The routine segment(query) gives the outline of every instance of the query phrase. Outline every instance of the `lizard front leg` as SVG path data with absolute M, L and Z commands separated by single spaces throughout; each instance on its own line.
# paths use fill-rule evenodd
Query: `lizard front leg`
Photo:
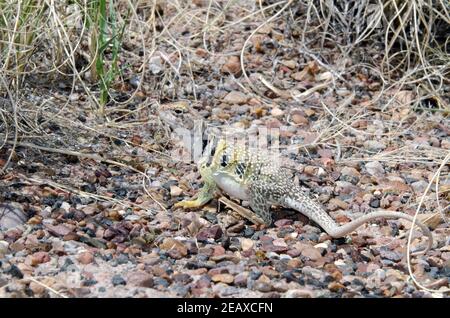
M 198 194 L 197 198 L 194 200 L 184 200 L 175 204 L 174 206 L 175 208 L 180 207 L 187 209 L 185 208 L 199 208 L 203 206 L 213 199 L 216 188 L 215 184 L 211 183 L 205 183 Z

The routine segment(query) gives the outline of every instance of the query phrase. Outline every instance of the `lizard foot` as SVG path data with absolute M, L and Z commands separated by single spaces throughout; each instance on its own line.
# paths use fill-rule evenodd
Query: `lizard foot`
M 176 208 L 180 207 L 186 209 L 190 209 L 199 208 L 204 205 L 200 200 L 185 200 L 174 204 L 175 209 Z

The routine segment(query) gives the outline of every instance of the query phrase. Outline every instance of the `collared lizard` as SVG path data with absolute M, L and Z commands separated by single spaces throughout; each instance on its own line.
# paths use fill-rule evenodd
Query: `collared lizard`
M 371 212 L 357 219 L 343 225 L 337 224 L 320 205 L 303 192 L 301 188 L 293 182 L 291 172 L 286 168 L 279 165 L 263 151 L 258 151 L 231 143 L 221 139 L 211 153 L 209 152 L 200 159 L 198 165 L 200 174 L 204 182 L 204 186 L 199 193 L 197 199 L 189 201 L 182 201 L 176 204 L 175 207 L 192 208 L 197 208 L 206 204 L 213 198 L 216 191 L 220 190 L 237 199 L 249 201 L 250 206 L 254 213 L 264 220 L 265 225 L 270 225 L 272 221 L 272 214 L 270 210 L 272 205 L 278 205 L 296 210 L 303 214 L 315 222 L 327 232 L 333 238 L 343 237 L 369 221 L 379 218 L 402 218 L 412 222 L 414 218 L 404 213 L 384 210 Z M 433 241 L 431 233 L 427 227 L 416 220 L 416 224 L 428 238 L 428 245 L 424 250 L 415 252 L 411 255 L 425 254 L 431 248 Z

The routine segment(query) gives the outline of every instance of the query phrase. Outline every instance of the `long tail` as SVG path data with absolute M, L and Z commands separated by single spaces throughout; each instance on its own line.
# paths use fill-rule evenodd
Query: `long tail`
M 372 212 L 357 219 L 343 225 L 338 225 L 326 212 L 320 205 L 306 195 L 300 188 L 295 188 L 295 195 L 285 198 L 283 204 L 285 207 L 297 210 L 312 220 L 320 226 L 331 236 L 335 238 L 342 237 L 350 233 L 362 225 L 377 218 L 403 219 L 413 222 L 413 217 L 404 213 L 391 211 L 378 211 Z M 428 246 L 423 250 L 412 253 L 412 255 L 419 255 L 424 254 L 432 247 L 433 241 L 432 235 L 427 226 L 417 220 L 416 220 L 415 224 L 420 227 L 424 235 L 428 236 Z

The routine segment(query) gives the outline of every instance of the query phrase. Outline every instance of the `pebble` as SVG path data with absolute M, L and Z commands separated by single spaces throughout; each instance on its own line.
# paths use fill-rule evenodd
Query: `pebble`
M 302 261 L 299 259 L 295 258 L 290 260 L 289 260 L 287 264 L 289 268 L 294 269 L 300 268 L 302 265 Z
M 66 226 L 62 224 L 56 225 L 56 226 L 49 224 L 45 224 L 45 228 L 53 235 L 62 237 L 72 232 L 72 229 L 71 229 Z
M 191 276 L 187 274 L 183 273 L 179 273 L 172 276 L 174 282 L 176 282 L 185 284 L 189 283 L 193 280 Z
M 127 283 L 123 277 L 119 275 L 114 275 L 111 280 L 111 281 L 113 285 L 113 286 L 122 285 L 126 285 Z
M 8 251 L 9 243 L 5 241 L 0 240 L 0 258 L 1 258 L 5 255 L 6 255 Z
M 322 257 L 322 256 L 319 250 L 313 247 L 310 247 L 303 249 L 301 253 L 302 256 L 307 258 L 313 261 L 317 261 L 318 259 Z
M 380 176 L 384 175 L 384 169 L 381 163 L 377 161 L 373 161 L 365 164 L 365 168 L 370 175 L 375 176 Z
M 246 272 L 238 274 L 234 278 L 234 285 L 238 287 L 246 287 L 247 285 L 248 273 Z
M 247 251 L 252 249 L 254 245 L 254 244 L 253 240 L 246 238 L 242 238 L 240 244 L 241 242 L 241 248 L 243 251 Z
M 237 76 L 241 73 L 241 69 L 240 58 L 237 56 L 230 56 L 222 68 L 222 72 L 232 74 L 236 76 Z
M 29 263 L 28 264 L 32 266 L 36 266 L 40 264 L 45 263 L 50 261 L 50 258 L 47 252 L 40 251 L 42 252 L 37 252 L 27 257 Z
M 325 273 L 318 269 L 313 268 L 309 266 L 306 266 L 302 268 L 302 273 L 305 275 L 307 275 L 317 280 L 322 281 L 322 279 L 325 275 Z
M 411 186 L 416 194 L 420 194 L 424 193 L 426 189 L 428 186 L 428 182 L 424 181 L 425 180 L 421 180 L 412 183 Z
M 305 117 L 299 114 L 293 114 L 292 116 L 292 120 L 295 124 L 300 125 L 305 125 L 309 124 L 309 120 Z
M 176 197 L 180 196 L 183 192 L 183 190 L 179 187 L 175 185 L 171 185 L 170 188 L 170 193 L 171 197 Z
M 215 225 L 210 227 L 204 228 L 202 228 L 196 236 L 199 241 L 205 241 L 210 238 L 216 240 L 221 238 L 223 234 L 223 232 L 220 226 L 221 225 Z
M 159 246 L 161 249 L 166 251 L 175 250 L 183 257 L 185 257 L 186 256 L 188 251 L 186 246 L 181 242 L 175 239 L 171 238 L 165 238 L 162 244 Z
M 5 274 L 6 273 L 12 276 L 17 278 L 22 279 L 24 276 L 22 272 L 19 268 L 19 267 L 14 264 L 13 263 L 10 267 L 5 270 Z
M 233 283 L 234 279 L 234 276 L 230 274 L 226 274 L 226 273 L 224 274 L 217 274 L 212 276 L 211 280 L 214 282 L 221 282 L 226 284 L 230 284 Z
M 380 151 L 385 149 L 386 147 L 387 146 L 383 143 L 379 141 L 371 140 L 367 140 L 369 141 L 365 141 L 364 144 L 365 148 L 366 148 L 372 151 Z
M 85 251 L 87 252 L 83 252 L 78 255 L 77 260 L 82 264 L 86 265 L 92 263 L 94 259 L 93 253 Z
M 272 243 L 274 246 L 279 247 L 287 248 L 288 246 L 283 238 L 278 238 L 274 240 L 273 239 Z
M 281 228 L 292 224 L 293 222 L 292 220 L 288 219 L 280 219 L 273 223 L 277 228 Z
M 292 290 L 288 290 L 284 295 L 284 298 L 314 298 L 314 292 L 310 290 L 302 289 L 290 289 Z
M 386 248 L 381 248 L 380 251 L 380 256 L 385 259 L 396 262 L 398 262 L 402 259 L 403 255 L 402 253 L 395 251 L 389 250 Z
M 30 290 L 33 292 L 34 296 L 42 296 L 46 292 L 46 288 L 40 284 L 36 283 L 37 282 L 32 281 L 29 285 Z
M 272 289 L 272 285 L 268 283 L 264 282 L 257 281 L 254 285 L 254 289 L 255 289 L 261 292 L 270 292 Z
M 332 282 L 328 284 L 328 289 L 333 292 L 337 292 L 341 291 L 345 289 L 345 286 L 340 283 L 336 282 Z
M 275 117 L 280 117 L 284 115 L 285 113 L 284 111 L 279 108 L 275 107 L 277 108 L 273 108 L 271 111 L 271 115 Z
M 334 207 L 334 206 L 337 207 L 343 210 L 347 210 L 349 208 L 349 204 L 345 202 L 338 198 L 333 198 L 329 200 L 329 205 L 333 205 L 333 207 L 330 208 L 333 210 L 337 210 Z
M 369 207 L 375 208 L 379 208 L 380 206 L 380 199 L 376 198 L 372 200 L 371 200 L 369 204 L 371 206 Z
M 237 91 L 233 91 L 229 93 L 224 97 L 223 101 L 229 104 L 239 104 L 237 105 L 245 104 L 249 99 L 249 97 L 245 94 L 241 92 Z
M 222 246 L 218 245 L 216 246 L 214 246 L 212 255 L 215 256 L 217 256 L 224 255 L 226 251 Z
M 374 275 L 380 280 L 382 281 L 385 280 L 386 276 L 386 273 L 384 269 L 379 268 L 375 270 L 373 274 Z

